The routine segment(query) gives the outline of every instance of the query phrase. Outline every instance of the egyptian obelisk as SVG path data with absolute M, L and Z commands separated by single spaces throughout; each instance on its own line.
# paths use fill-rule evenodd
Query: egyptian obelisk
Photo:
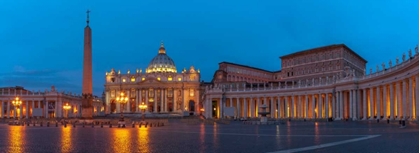
M 88 9 L 87 14 L 87 25 L 84 30 L 84 48 L 83 67 L 83 71 L 82 92 L 82 118 L 89 119 L 93 117 L 93 109 L 92 104 L 93 100 L 92 89 L 92 48 L 91 29 L 89 25 L 89 15 L 90 11 Z

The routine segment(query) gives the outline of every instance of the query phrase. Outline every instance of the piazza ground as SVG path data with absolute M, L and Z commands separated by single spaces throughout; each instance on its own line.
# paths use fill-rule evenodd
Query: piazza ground
M 0 152 L 156 152 L 160 153 L 173 152 L 191 153 L 202 152 L 230 153 L 237 152 L 263 153 L 268 152 L 292 152 L 296 151 L 305 152 L 359 152 L 373 153 L 396 152 L 419 152 L 419 129 L 418 124 L 408 124 L 406 128 L 399 128 L 398 121 L 387 124 L 383 120 L 378 124 L 374 121 L 340 122 L 310 122 L 294 121 L 276 125 L 245 125 L 239 121 L 232 121 L 228 124 L 212 124 L 196 122 L 183 122 L 179 119 L 171 119 L 168 125 L 162 127 L 134 128 L 130 126 L 126 128 L 114 128 L 95 126 L 96 127 L 69 126 L 65 128 L 61 126 L 40 127 L 26 126 L 10 126 L 6 124 L 0 124 Z

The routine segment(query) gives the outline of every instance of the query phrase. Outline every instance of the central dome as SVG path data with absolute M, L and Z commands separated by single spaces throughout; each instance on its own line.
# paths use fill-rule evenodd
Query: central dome
M 146 73 L 166 72 L 170 72 L 175 73 L 177 72 L 175 65 L 172 59 L 167 55 L 166 54 L 166 50 L 165 50 L 163 42 L 162 42 L 160 47 L 158 51 L 158 55 L 153 58 L 149 64 L 148 68 L 146 69 Z

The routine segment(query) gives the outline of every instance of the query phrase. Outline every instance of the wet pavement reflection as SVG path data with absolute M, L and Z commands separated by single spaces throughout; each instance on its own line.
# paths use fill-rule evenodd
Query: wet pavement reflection
M 395 150 L 389 149 L 385 151 L 401 151 L 397 148 L 413 149 L 408 151 L 418 151 L 418 136 L 418 126 L 413 126 L 401 129 L 396 125 L 386 124 L 376 124 L 365 122 L 340 122 L 330 123 L 322 122 L 318 123 L 310 122 L 295 122 L 277 125 L 245 125 L 240 122 L 233 122 L 230 124 L 214 124 L 214 125 L 199 123 L 190 125 L 174 121 L 167 126 L 142 128 L 136 127 L 119 128 L 81 127 L 52 127 L 12 126 L 0 124 L 0 152 L 12 152 L 16 153 L 31 152 L 61 152 L 65 153 L 80 152 L 102 152 L 125 153 L 139 152 L 143 153 L 158 152 L 180 152 L 184 153 L 195 152 L 270 152 L 323 144 L 363 137 L 367 135 L 377 134 L 382 136 L 366 140 L 347 144 L 335 147 L 320 149 L 324 152 L 343 152 L 346 147 L 369 148 L 370 144 L 379 142 L 385 147 L 393 145 Z M 393 141 L 393 140 L 403 139 L 404 142 Z

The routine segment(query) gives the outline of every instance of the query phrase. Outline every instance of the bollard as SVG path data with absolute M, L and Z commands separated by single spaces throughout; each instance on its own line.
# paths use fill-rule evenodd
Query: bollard
M 91 126 L 92 126 L 93 129 L 94 127 L 94 123 L 93 122 Z
M 399 125 L 403 124 L 402 123 L 401 119 L 400 121 L 399 119 Z
M 84 128 L 85 127 L 85 123 L 83 121 L 82 127 Z
M 402 120 L 402 126 L 405 127 L 406 125 L 405 124 L 405 120 Z
M 77 124 L 73 123 L 73 127 L 76 127 L 76 125 Z
M 379 123 L 379 119 L 377 119 L 377 123 Z
M 67 126 L 67 124 L 64 124 L 65 129 Z
M 30 124 L 31 123 L 27 122 L 27 126 L 30 126 Z
M 387 123 L 388 125 L 390 121 L 388 120 L 390 119 L 387 119 Z
M 101 122 L 101 128 L 103 128 L 103 124 Z
M 33 122 L 33 126 L 35 126 L 35 122 Z
M 125 128 L 125 122 L 122 126 L 122 128 Z
M 139 126 L 140 129 L 142 124 L 142 123 L 140 121 Z
M 145 127 L 146 128 L 147 128 L 148 122 L 146 122 Z
M 47 127 L 49 127 L 50 123 L 51 122 L 47 122 Z
M 304 119 L 304 122 L 306 122 L 306 119 Z
M 135 128 L 135 124 L 133 122 L 132 127 L 133 128 Z
M 40 126 L 42 127 L 43 126 L 43 122 L 40 122 Z
M 56 127 L 58 127 L 58 122 L 56 122 Z
M 109 124 L 109 128 L 112 128 L 112 124 Z

